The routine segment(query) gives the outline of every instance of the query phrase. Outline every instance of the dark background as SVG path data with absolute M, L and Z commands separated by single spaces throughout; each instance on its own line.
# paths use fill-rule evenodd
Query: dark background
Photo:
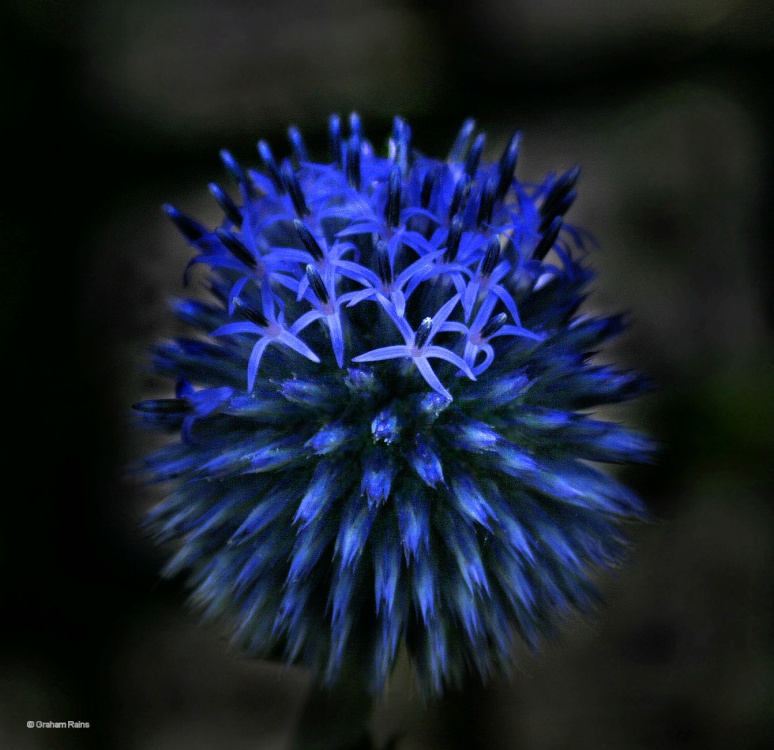
M 410 120 L 418 148 L 442 157 L 463 118 L 473 116 L 488 133 L 493 156 L 516 126 L 525 134 L 518 176 L 525 180 L 581 163 L 580 197 L 570 216 L 598 237 L 596 310 L 630 310 L 635 326 L 608 356 L 646 371 L 661 385 L 657 393 L 616 414 L 655 435 L 666 447 L 656 467 L 626 470 L 624 477 L 644 495 L 654 522 L 635 530 L 630 565 L 601 581 L 606 603 L 590 623 L 576 623 L 538 659 L 524 654 L 514 680 L 452 694 L 436 705 L 423 707 L 402 664 L 373 721 L 380 742 L 400 731 L 399 750 L 449 748 L 543 750 L 768 748 L 774 746 L 774 518 L 771 467 L 774 446 L 772 84 L 765 71 L 774 63 L 774 10 L 769 0 L 627 1 L 517 0 L 351 0 L 259 2 L 215 0 L 6 0 L 0 8 L 0 122 L 4 191 L 0 204 L 0 332 L 2 336 L 2 461 L 5 477 L 0 510 L 0 748 L 146 750 L 284 748 L 309 683 L 303 672 L 249 662 L 230 652 L 218 629 L 200 628 L 185 608 L 181 583 L 159 581 L 160 555 L 139 535 L 135 523 L 154 496 L 124 479 L 124 463 L 139 450 L 127 426 L 127 406 L 159 388 L 141 369 L 149 343 L 171 331 L 163 300 L 182 291 L 179 275 L 190 254 L 158 208 L 167 200 L 208 221 L 218 215 L 205 184 L 225 179 L 217 152 L 225 146 L 252 166 L 258 137 L 285 153 L 284 131 L 290 122 L 301 126 L 314 153 L 322 158 L 327 114 L 357 109 L 375 146 L 383 143 L 396 112 Z M 26 729 L 27 720 L 90 722 L 89 730 Z

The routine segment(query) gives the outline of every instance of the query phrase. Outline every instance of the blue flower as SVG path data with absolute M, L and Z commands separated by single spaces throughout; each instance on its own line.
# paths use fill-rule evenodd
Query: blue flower
M 174 547 L 165 575 L 187 571 L 193 601 L 207 617 L 227 623 L 236 644 L 251 654 L 308 666 L 329 683 L 356 669 L 375 694 L 382 690 L 403 645 L 408 650 L 422 692 L 436 695 L 472 672 L 484 677 L 509 670 L 518 637 L 535 649 L 574 610 L 587 611 L 596 601 L 595 574 L 620 562 L 626 544 L 622 526 L 646 514 L 637 496 L 593 463 L 646 462 L 655 448 L 646 437 L 588 415 L 589 408 L 638 396 L 648 385 L 641 376 L 593 362 L 593 353 L 625 327 L 621 318 L 578 313 L 594 275 L 587 263 L 588 236 L 563 218 L 574 201 L 578 169 L 528 185 L 514 177 L 521 136 L 515 133 L 498 162 L 483 162 L 484 138 L 466 121 L 445 162 L 413 150 L 409 125 L 397 117 L 385 156 L 377 153 L 364 135 L 359 118 L 352 114 L 347 137 L 338 116 L 330 119 L 331 162 L 312 162 L 298 130 L 290 128 L 290 155 L 278 163 L 268 143 L 259 142 L 262 171 L 246 170 L 226 151 L 221 158 L 240 195 L 235 199 L 215 183 L 209 189 L 225 214 L 221 225 L 211 230 L 168 205 L 164 208 L 196 253 L 189 264 L 206 266 L 211 300 L 181 299 L 174 303 L 175 314 L 198 333 L 157 345 L 154 369 L 178 382 L 176 397 L 136 403 L 140 422 L 176 436 L 141 463 L 148 480 L 166 483 L 168 494 L 146 519 L 158 542 Z

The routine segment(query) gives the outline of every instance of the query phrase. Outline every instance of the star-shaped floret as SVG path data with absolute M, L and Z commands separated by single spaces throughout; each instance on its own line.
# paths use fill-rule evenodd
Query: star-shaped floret
M 308 346 L 295 335 L 295 331 L 288 330 L 285 325 L 283 312 L 276 316 L 273 310 L 268 316 L 244 304 L 237 298 L 234 302 L 234 309 L 239 311 L 249 320 L 228 323 L 218 328 L 212 332 L 211 336 L 229 336 L 243 334 L 257 334 L 259 338 L 252 348 L 248 363 L 247 374 L 247 391 L 252 391 L 263 354 L 270 344 L 281 344 L 292 349 L 313 362 L 319 363 L 320 359 Z
M 460 299 L 460 295 L 456 294 L 441 307 L 433 318 L 425 317 L 415 333 L 406 319 L 395 312 L 391 316 L 405 340 L 405 344 L 382 347 L 354 357 L 353 362 L 371 362 L 390 359 L 407 358 L 411 359 L 427 383 L 436 391 L 451 401 L 454 399 L 438 378 L 428 360 L 432 358 L 438 358 L 454 364 L 473 381 L 476 377 L 466 362 L 458 355 L 446 348 L 432 344 L 433 339 L 447 320 Z

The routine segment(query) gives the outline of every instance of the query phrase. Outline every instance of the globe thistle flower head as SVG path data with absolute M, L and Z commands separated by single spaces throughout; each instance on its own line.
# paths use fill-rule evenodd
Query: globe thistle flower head
M 647 438 L 588 414 L 589 408 L 633 398 L 647 387 L 642 376 L 592 362 L 591 354 L 625 327 L 620 316 L 598 317 L 578 313 L 594 275 L 586 262 L 588 236 L 563 218 L 574 202 L 577 168 L 528 185 L 515 177 L 521 135 L 512 136 L 498 161 L 483 161 L 485 139 L 466 121 L 444 161 L 424 155 L 413 147 L 410 126 L 397 117 L 384 154 L 371 147 L 355 114 L 346 128 L 336 115 L 329 120 L 330 161 L 312 162 L 298 129 L 289 129 L 289 156 L 278 159 L 266 141 L 258 142 L 261 170 L 245 169 L 225 150 L 221 160 L 237 191 L 209 185 L 224 214 L 220 227 L 208 228 L 169 205 L 166 212 L 196 253 L 187 267 L 205 265 L 210 298 L 175 300 L 174 312 L 198 334 L 160 343 L 154 352 L 154 369 L 178 382 L 174 397 L 135 404 L 141 422 L 175 437 L 143 462 L 142 471 L 169 490 L 146 520 L 157 541 L 175 547 L 164 574 L 188 573 L 193 602 L 209 617 L 228 623 L 235 643 L 250 654 L 308 666 L 330 684 L 354 668 L 376 693 L 382 690 L 404 643 L 423 693 L 436 694 L 474 672 L 484 677 L 509 670 L 517 638 L 535 648 L 572 610 L 588 610 L 595 601 L 594 570 L 616 565 L 624 549 L 623 524 L 645 514 L 634 494 L 593 463 L 646 461 L 654 448 Z

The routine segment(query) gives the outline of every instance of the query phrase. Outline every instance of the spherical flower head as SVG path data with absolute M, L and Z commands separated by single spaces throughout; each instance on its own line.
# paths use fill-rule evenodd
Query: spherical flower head
M 258 142 L 261 171 L 245 169 L 226 151 L 221 156 L 239 197 L 214 184 L 209 186 L 225 217 L 214 231 L 168 205 L 164 209 L 196 252 L 190 263 L 205 265 L 211 299 L 174 301 L 175 314 L 199 333 L 158 345 L 154 369 L 178 381 L 175 397 L 136 403 L 141 422 L 177 436 L 142 463 L 147 477 L 168 486 L 167 498 L 148 515 L 148 523 L 159 543 L 174 542 L 165 575 L 188 571 L 193 601 L 207 617 L 227 622 L 236 644 L 251 654 L 306 665 L 329 684 L 355 670 L 375 694 L 381 691 L 404 644 L 423 693 L 436 695 L 472 672 L 484 677 L 509 671 L 518 637 L 535 647 L 573 610 L 588 610 L 595 601 L 594 575 L 620 561 L 624 548 L 623 524 L 645 514 L 634 494 L 593 463 L 645 461 L 654 449 L 649 439 L 587 413 L 590 407 L 633 398 L 647 387 L 643 377 L 590 360 L 603 343 L 624 328 L 622 318 L 578 314 L 593 274 L 586 263 L 588 236 L 563 219 L 574 199 L 578 169 L 528 185 L 515 178 L 520 135 L 514 134 L 497 162 L 483 163 L 484 136 L 466 121 L 444 162 L 413 149 L 409 124 L 397 117 L 385 153 L 376 153 L 353 114 L 346 128 L 335 115 L 329 121 L 331 161 L 312 162 L 299 132 L 291 127 L 289 155 L 278 162 L 267 142 Z

